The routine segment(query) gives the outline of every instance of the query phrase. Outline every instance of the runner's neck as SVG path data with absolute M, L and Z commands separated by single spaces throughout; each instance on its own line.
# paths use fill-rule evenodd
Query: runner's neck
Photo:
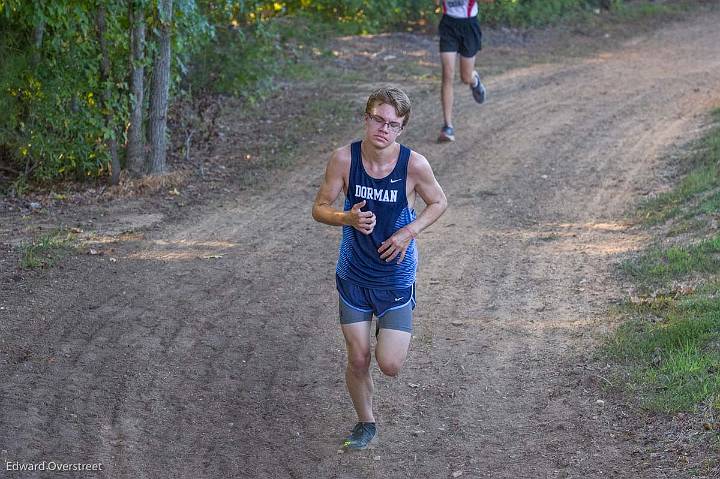
M 369 141 L 361 141 L 361 154 L 363 159 L 368 163 L 378 167 L 385 166 L 396 162 L 399 154 L 400 145 L 396 142 L 394 142 L 386 148 L 379 149 L 374 147 Z

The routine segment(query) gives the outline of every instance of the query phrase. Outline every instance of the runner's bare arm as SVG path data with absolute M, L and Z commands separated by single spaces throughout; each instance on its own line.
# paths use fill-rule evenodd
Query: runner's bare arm
M 381 258 L 388 262 L 399 256 L 398 263 L 402 262 L 411 240 L 426 228 L 435 222 L 444 212 L 447 208 L 447 199 L 442 189 L 436 179 L 429 163 L 425 157 L 413 152 L 408 167 L 408 181 L 413 180 L 415 185 L 414 189 L 427 205 L 416 220 L 397 231 L 389 238 L 383 242 L 378 250 Z
M 437 181 L 428 160 L 423 155 L 415 154 L 413 159 L 408 166 L 408 177 L 415 179 L 415 191 L 422 198 L 426 205 L 415 221 L 407 225 L 414 232 L 414 236 L 418 235 L 426 228 L 435 222 L 446 211 L 448 204 L 447 199 L 441 187 Z
M 343 147 L 333 153 L 327 165 L 325 175 L 316 197 L 312 210 L 312 215 L 315 220 L 322 223 L 335 226 L 341 226 L 348 225 L 367 235 L 373 231 L 376 221 L 375 215 L 368 211 L 362 212 L 361 208 L 365 206 L 365 200 L 355 204 L 349 212 L 336 209 L 333 205 L 343 190 L 350 163 L 350 154 L 349 147 Z

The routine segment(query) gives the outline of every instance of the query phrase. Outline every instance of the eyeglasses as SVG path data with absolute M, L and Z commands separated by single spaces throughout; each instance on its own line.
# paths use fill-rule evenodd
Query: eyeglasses
M 393 121 L 386 121 L 383 117 L 376 115 L 371 114 L 367 113 L 366 116 L 372 123 L 374 125 L 379 129 L 383 128 L 386 124 L 389 128 L 389 129 L 395 133 L 399 133 L 403 129 L 403 125 L 401 123 Z

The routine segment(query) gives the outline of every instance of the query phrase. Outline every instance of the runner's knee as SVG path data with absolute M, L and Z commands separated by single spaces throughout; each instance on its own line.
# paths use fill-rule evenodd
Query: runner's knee
M 363 351 L 359 352 L 355 352 L 349 353 L 348 358 L 348 367 L 353 374 L 364 374 L 368 371 L 370 363 L 371 356 L 369 351 L 366 352 Z
M 384 375 L 391 377 L 397 376 L 402 366 L 402 361 L 394 359 L 389 360 L 383 359 L 378 358 L 378 365 Z

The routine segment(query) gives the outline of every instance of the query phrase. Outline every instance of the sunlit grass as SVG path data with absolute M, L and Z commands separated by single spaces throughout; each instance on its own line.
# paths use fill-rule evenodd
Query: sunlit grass
M 717 214 L 720 203 L 720 178 L 717 171 L 720 164 L 720 127 L 715 127 L 703 138 L 686 162 L 691 166 L 675 188 L 641 205 L 640 214 L 647 224 L 664 225 L 671 237 L 677 237 L 672 244 L 660 246 L 661 240 L 636 257 L 623 263 L 621 268 L 633 282 L 637 293 L 620 309 L 628 319 L 606 342 L 602 352 L 617 364 L 619 376 L 625 389 L 635 395 L 642 405 L 650 409 L 670 413 L 703 409 L 720 413 L 720 235 L 708 227 L 708 215 Z M 715 121 L 720 121 L 720 110 L 713 113 Z

